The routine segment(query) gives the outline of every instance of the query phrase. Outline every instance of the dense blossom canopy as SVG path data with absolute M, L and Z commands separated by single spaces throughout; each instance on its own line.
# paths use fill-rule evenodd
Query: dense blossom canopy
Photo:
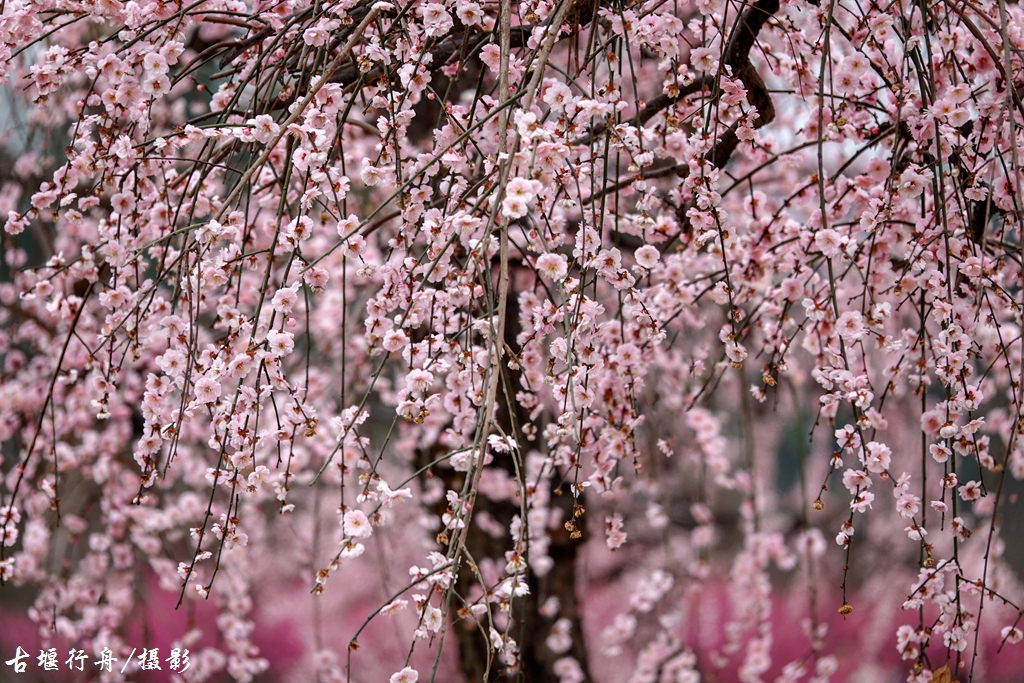
M 38 644 L 127 657 L 154 623 L 187 613 L 157 646 L 193 649 L 185 680 L 430 681 L 642 682 L 887 680 L 1002 681 L 1024 636 L 1020 535 L 1007 534 L 1024 470 L 1022 164 L 1024 160 L 1024 10 L 1006 0 L 445 0 L 0 0 L 0 80 L 3 84 L 0 273 L 0 598 L 0 620 L 31 618 Z M 291 618 L 301 633 L 298 655 L 259 636 Z

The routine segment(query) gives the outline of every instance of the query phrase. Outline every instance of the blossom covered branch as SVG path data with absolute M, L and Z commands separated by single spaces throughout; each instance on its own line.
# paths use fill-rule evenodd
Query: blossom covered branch
M 892 660 L 864 657 L 911 680 L 996 680 L 1024 633 L 1012 527 L 1024 464 L 1021 181 L 1024 13 L 1005 2 L 814 3 L 803 0 L 376 2 L 365 0 L 3 0 L 0 4 L 0 82 L 20 125 L 3 129 L 0 175 L 0 441 L 0 590 L 27 589 L 40 646 L 60 642 L 125 657 L 157 594 L 190 615 L 174 646 L 198 651 L 186 680 L 298 676 L 311 679 L 603 681 L 838 680 L 866 661 L 844 661 L 844 624 L 857 624 L 865 653 L 882 640 Z M 260 644 L 259 631 L 302 603 L 309 643 L 295 662 Z

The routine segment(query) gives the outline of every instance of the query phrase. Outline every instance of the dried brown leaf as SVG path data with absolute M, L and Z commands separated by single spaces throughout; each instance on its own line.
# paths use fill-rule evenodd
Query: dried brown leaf
M 949 668 L 949 664 L 947 663 L 932 673 L 931 683 L 959 683 L 954 679 L 952 679 L 952 675 Z

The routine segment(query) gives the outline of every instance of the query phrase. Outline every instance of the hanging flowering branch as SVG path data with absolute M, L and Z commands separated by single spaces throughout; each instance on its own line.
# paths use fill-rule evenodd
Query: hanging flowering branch
M 69 645 L 133 661 L 131 637 L 152 622 L 148 596 L 167 595 L 189 618 L 173 647 L 198 652 L 186 680 L 291 675 L 334 679 L 559 681 L 844 680 L 849 669 L 876 681 L 899 669 L 912 682 L 997 679 L 1023 635 L 1024 597 L 1015 570 L 1016 481 L 1024 478 L 1021 179 L 1024 73 L 1020 7 L 999 1 L 876 4 L 795 0 L 399 2 L 299 0 L 94 1 L 0 0 L 0 83 L 11 123 L 2 128 L 0 312 L 0 585 L 29 589 L 40 648 Z M 258 635 L 306 599 L 304 656 L 289 662 Z M 846 661 L 841 641 L 857 636 L 864 661 Z M 111 679 L 150 669 L 147 653 Z M 778 628 L 795 614 L 803 629 Z

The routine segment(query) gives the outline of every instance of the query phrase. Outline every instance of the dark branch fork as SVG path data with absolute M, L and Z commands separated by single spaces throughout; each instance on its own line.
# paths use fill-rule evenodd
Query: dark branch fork
M 755 130 L 772 122 L 775 117 L 775 109 L 766 84 L 751 62 L 750 53 L 763 26 L 780 8 L 780 0 L 757 0 L 743 11 L 731 36 L 725 52 L 725 64 L 729 66 L 733 77 L 739 80 L 744 86 L 749 104 L 757 108 L 758 118 L 752 123 Z M 706 158 L 717 168 L 722 169 L 728 163 L 739 144 L 737 133 L 738 124 L 734 123 L 723 133 Z M 686 213 L 692 205 L 691 201 L 678 208 L 677 217 L 681 225 L 681 234 L 689 234 L 690 226 Z M 673 238 L 664 248 L 672 245 Z
M 757 109 L 759 117 L 753 124 L 753 128 L 760 128 L 774 120 L 776 113 L 765 83 L 751 62 L 750 55 L 758 34 L 765 23 L 779 8 L 779 0 L 758 0 L 743 12 L 726 50 L 726 64 L 731 67 L 733 76 L 743 84 L 746 90 L 748 102 Z M 723 168 L 728 162 L 737 147 L 739 140 L 736 133 L 736 124 L 732 125 L 714 147 L 709 159 L 717 168 Z

